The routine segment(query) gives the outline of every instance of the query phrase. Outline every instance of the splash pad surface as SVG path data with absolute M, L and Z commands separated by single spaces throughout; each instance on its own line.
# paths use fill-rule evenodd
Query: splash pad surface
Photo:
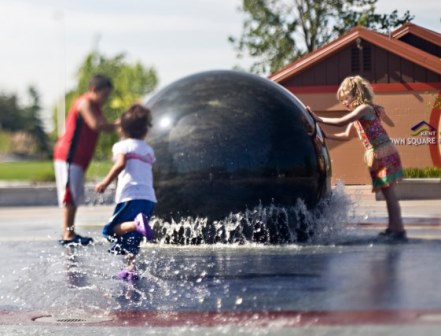
M 441 209 L 439 202 L 413 204 L 402 202 L 410 239 L 407 244 L 385 244 L 375 239 L 376 234 L 384 225 L 384 203 L 371 204 L 355 211 L 363 225 L 349 223 L 343 235 L 339 235 L 333 242 L 276 246 L 255 245 L 231 246 L 219 245 L 197 246 L 143 245 L 141 259 L 142 279 L 132 284 L 112 279 L 123 264 L 122 260 L 107 253 L 108 243 L 100 239 L 99 226 L 109 215 L 111 207 L 86 208 L 79 215 L 80 233 L 90 232 L 98 241 L 94 246 L 67 250 L 57 244 L 59 208 L 0 209 L 1 227 L 4 233 L 0 240 L 1 265 L 0 288 L 0 334 L 70 334 L 169 335 L 203 334 L 210 335 L 233 333 L 240 335 L 298 335 L 306 333 L 316 335 L 327 332 L 369 335 L 374 331 L 405 335 L 415 334 L 436 335 L 441 321 L 441 297 L 438 287 L 441 238 L 438 218 L 428 217 L 428 209 Z

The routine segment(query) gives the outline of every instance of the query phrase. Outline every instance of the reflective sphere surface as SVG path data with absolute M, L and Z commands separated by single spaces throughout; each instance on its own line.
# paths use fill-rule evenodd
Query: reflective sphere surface
M 279 85 L 269 80 L 253 75 L 235 71 L 209 71 L 183 78 L 166 87 L 153 96 L 147 103 L 153 114 L 153 126 L 147 137 L 147 142 L 155 149 L 154 182 L 158 200 L 155 214 L 160 217 L 180 217 L 193 216 L 207 217 L 211 220 L 221 219 L 233 212 L 239 212 L 260 205 L 292 206 L 301 197 L 309 207 L 314 207 L 321 198 L 330 191 L 330 162 L 328 153 L 321 131 L 303 105 L 296 97 Z

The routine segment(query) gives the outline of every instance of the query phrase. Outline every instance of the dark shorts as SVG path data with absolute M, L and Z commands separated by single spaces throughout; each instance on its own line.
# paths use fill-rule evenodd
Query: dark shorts
M 148 200 L 132 200 L 127 202 L 119 203 L 115 207 L 113 215 L 103 229 L 101 233 L 113 243 L 109 251 L 109 252 L 117 254 L 125 254 L 129 253 L 135 255 L 139 253 L 140 245 L 144 237 L 144 236 L 135 231 L 119 236 L 114 235 L 113 231 L 113 227 L 118 224 L 129 221 L 133 221 L 138 214 L 142 212 L 149 218 L 152 216 L 156 203 Z

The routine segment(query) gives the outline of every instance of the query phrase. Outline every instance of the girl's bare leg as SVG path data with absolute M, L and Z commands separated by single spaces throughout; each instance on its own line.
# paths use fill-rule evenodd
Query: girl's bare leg
M 120 224 L 114 226 L 113 229 L 114 234 L 121 236 L 125 234 L 136 230 L 136 225 L 134 221 L 130 221 L 128 222 L 124 222 Z
M 388 229 L 393 232 L 400 232 L 404 231 L 404 227 L 401 215 L 401 211 L 398 198 L 396 195 L 394 185 L 381 189 L 382 192 L 386 201 L 387 208 L 389 217 Z
M 127 269 L 134 270 L 135 268 L 135 256 L 132 254 L 128 254 L 130 255 L 127 255 L 125 259 L 126 259 L 127 263 Z

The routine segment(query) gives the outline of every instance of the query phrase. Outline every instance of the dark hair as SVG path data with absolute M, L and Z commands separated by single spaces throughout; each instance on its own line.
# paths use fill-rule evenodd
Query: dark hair
M 121 123 L 121 127 L 123 132 L 127 137 L 139 139 L 143 138 L 147 134 L 148 128 L 152 126 L 151 122 L 152 120 L 151 111 L 146 107 L 140 104 L 134 104 L 126 111 L 122 115 L 120 119 Z
M 113 85 L 111 79 L 105 75 L 101 74 L 95 74 L 90 80 L 88 86 L 89 90 L 93 88 L 94 88 L 98 91 L 101 91 L 105 89 L 112 89 Z

